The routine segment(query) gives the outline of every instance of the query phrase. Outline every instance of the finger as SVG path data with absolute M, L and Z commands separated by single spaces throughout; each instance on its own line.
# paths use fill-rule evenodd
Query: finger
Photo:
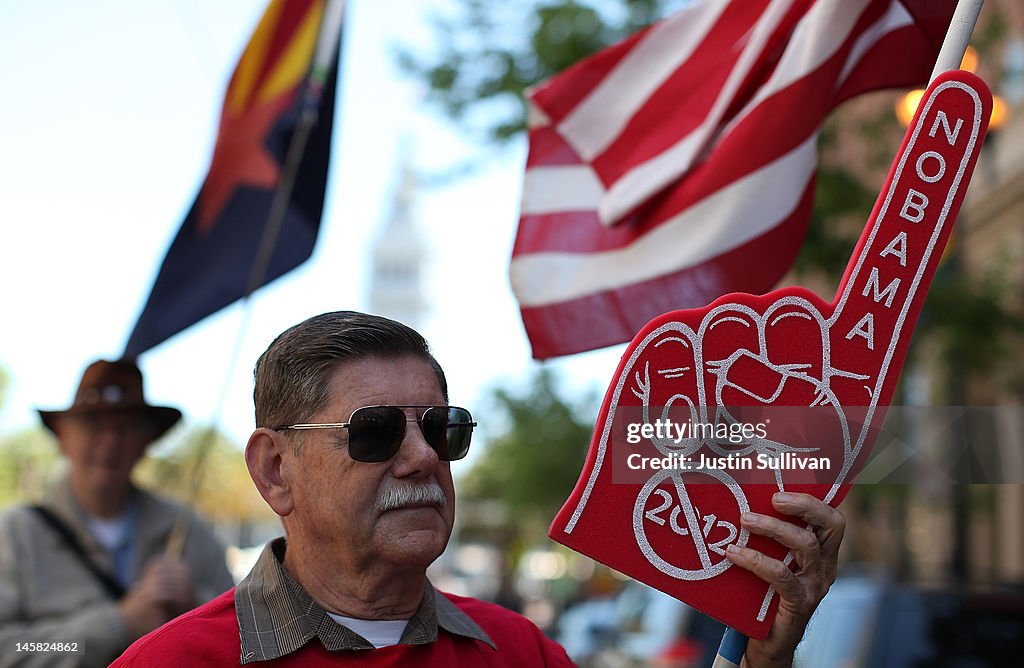
M 749 305 L 734 303 L 727 303 L 714 308 L 704 316 L 697 334 L 700 344 L 703 363 L 711 368 L 706 370 L 711 374 L 715 366 L 727 360 L 738 350 L 745 350 L 756 356 L 762 354 L 762 349 L 759 322 L 761 315 Z
M 697 365 L 694 350 L 694 337 L 691 329 L 683 323 L 674 323 L 669 326 L 646 347 L 635 368 L 643 373 L 633 372 L 630 386 L 640 398 L 644 393 L 645 383 L 647 397 L 646 404 L 651 410 L 650 419 L 662 418 L 669 419 L 678 424 L 701 417 L 693 415 L 691 406 L 699 403 L 698 385 L 700 370 Z M 681 446 L 683 442 L 670 439 L 655 445 L 665 453 L 664 447 Z
M 778 493 L 772 496 L 772 505 L 781 513 L 799 518 L 816 529 L 814 533 L 820 544 L 821 561 L 833 563 L 837 560 L 839 548 L 845 531 L 845 517 L 841 512 L 813 496 L 799 493 Z
M 944 73 L 930 85 L 910 126 L 849 264 L 833 306 L 831 322 L 833 359 L 841 368 L 843 358 L 861 358 L 867 368 L 857 369 L 877 377 L 880 388 L 894 351 L 904 349 L 962 201 L 981 146 L 991 108 L 991 96 L 983 81 L 965 72 Z
M 744 513 L 741 517 L 741 525 L 753 533 L 771 538 L 792 551 L 794 560 L 801 569 L 810 570 L 817 568 L 821 559 L 819 539 L 813 532 L 803 527 L 797 526 L 789 522 L 765 515 L 754 513 Z
M 718 411 L 752 403 L 761 405 L 760 397 L 771 396 L 780 383 L 780 378 L 774 369 L 766 368 L 763 357 L 764 353 L 761 337 L 761 315 L 747 304 L 729 303 L 713 308 L 703 318 L 699 332 L 703 369 L 702 378 L 705 382 L 707 405 L 720 407 Z M 720 415 L 713 415 L 709 409 L 708 419 L 712 421 Z
M 167 559 L 161 556 L 158 556 L 148 561 L 145 566 L 144 575 L 165 573 L 174 568 L 176 562 Z
M 812 378 L 820 379 L 825 377 L 824 365 L 828 351 L 826 336 L 827 329 L 824 325 L 822 316 L 814 305 L 804 300 L 791 299 L 776 302 L 764 312 L 763 322 L 765 346 L 773 363 L 784 365 Z M 787 397 L 791 405 L 812 405 L 803 399 L 794 399 Z
M 779 560 L 771 558 L 756 550 L 746 547 L 740 547 L 735 544 L 730 544 L 726 550 L 726 557 L 734 564 L 751 572 L 777 591 L 781 599 L 799 607 L 808 597 L 807 591 L 786 564 Z

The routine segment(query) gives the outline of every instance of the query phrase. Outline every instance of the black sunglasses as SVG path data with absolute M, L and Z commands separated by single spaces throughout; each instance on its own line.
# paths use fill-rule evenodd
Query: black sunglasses
M 468 453 L 473 429 L 476 425 L 469 411 L 456 406 L 380 405 L 357 408 L 346 423 L 311 423 L 276 426 L 275 431 L 345 428 L 349 430 L 348 448 L 349 456 L 354 460 L 367 463 L 383 462 L 392 458 L 401 447 L 408 422 L 417 422 L 426 442 L 434 449 L 440 461 L 452 461 L 462 459 Z M 409 418 L 403 409 L 425 409 L 414 418 Z

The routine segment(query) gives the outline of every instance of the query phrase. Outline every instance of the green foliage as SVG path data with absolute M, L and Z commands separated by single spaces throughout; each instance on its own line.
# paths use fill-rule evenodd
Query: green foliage
M 257 521 L 276 517 L 258 493 L 248 473 L 241 448 L 211 428 L 196 428 L 143 460 L 136 469 L 135 478 L 140 484 L 182 501 L 192 503 L 203 516 L 214 521 L 230 522 L 240 520 Z
M 821 272 L 834 281 L 838 281 L 844 271 L 856 242 L 856 237 L 844 233 L 840 226 L 835 224 L 837 219 L 849 216 L 857 216 L 865 220 L 873 204 L 874 195 L 847 171 L 822 164 L 818 172 L 812 215 L 804 242 L 795 262 L 795 269 L 799 272 Z
M 459 485 L 460 503 L 470 503 L 482 499 L 498 499 L 503 505 L 511 524 L 521 530 L 543 532 L 571 491 L 577 480 L 587 452 L 593 427 L 593 419 L 585 420 L 580 417 L 580 409 L 572 406 L 557 394 L 554 376 L 544 368 L 533 377 L 529 390 L 522 397 L 500 389 L 493 393 L 495 408 L 492 413 L 505 420 L 505 428 L 488 440 L 485 451 L 478 457 Z
M 141 485 L 182 501 L 189 501 L 193 498 L 192 487 L 198 479 L 201 485 L 194 504 L 202 515 L 213 520 L 225 521 L 274 519 L 273 513 L 259 495 L 248 474 L 241 449 L 221 435 L 206 429 L 197 429 L 176 437 L 177 431 L 151 449 L 135 470 L 134 478 Z M 13 434 L 0 436 L 0 508 L 13 503 L 38 500 L 66 469 L 54 437 L 42 427 L 33 427 Z M 202 448 L 206 449 L 200 475 L 195 471 L 198 454 Z
M 980 279 L 973 279 L 963 274 L 955 258 L 941 266 L 930 288 L 915 336 L 916 340 L 936 340 L 941 347 L 942 358 L 956 366 L 958 372 L 971 376 L 987 373 L 1000 361 L 1008 358 L 1012 341 L 1020 345 L 1020 334 L 1024 329 L 1024 318 L 1005 307 L 1008 287 L 997 268 Z
M 61 470 L 59 453 L 55 440 L 50 433 L 39 427 L 33 427 L 8 435 L 0 436 L 0 508 L 16 502 L 37 500 L 55 479 Z
M 489 139 L 500 143 L 516 136 L 525 129 L 526 111 L 523 94 L 526 88 L 559 72 L 604 47 L 619 41 L 664 15 L 669 7 L 680 3 L 663 0 L 630 0 L 578 2 L 573 0 L 525 3 L 499 3 L 492 0 L 462 0 L 457 18 L 439 18 L 434 21 L 439 53 L 431 59 L 404 49 L 398 54 L 400 66 L 428 85 L 428 102 L 438 106 L 446 115 L 465 126 L 473 109 L 486 109 L 490 111 L 484 132 Z
M 0 366 L 0 410 L 2 410 L 6 400 L 6 394 L 9 381 L 7 372 Z

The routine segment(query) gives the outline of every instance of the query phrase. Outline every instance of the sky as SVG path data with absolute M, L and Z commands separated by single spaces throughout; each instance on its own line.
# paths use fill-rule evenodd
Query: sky
M 0 107 L 0 293 L 4 316 L 0 332 L 0 365 L 10 381 L 0 413 L 0 436 L 39 423 L 35 410 L 69 407 L 84 367 L 93 359 L 119 357 L 170 244 L 207 173 L 227 81 L 266 4 L 264 0 L 154 0 L 143 3 L 126 0 L 26 0 L 0 4 L 0 54 L 3 103 Z M 470 408 L 486 428 L 487 394 L 494 385 L 521 387 L 536 369 L 506 275 L 518 213 L 526 140 L 500 151 L 474 146 L 468 136 L 423 103 L 423 86 L 400 71 L 393 52 L 400 43 L 411 49 L 432 49 L 431 12 L 451 10 L 449 0 L 348 0 L 327 202 L 312 260 L 256 293 L 244 309 L 237 303 L 140 356 L 149 403 L 179 406 L 189 427 L 214 424 L 241 445 L 252 431 L 251 374 L 255 359 L 278 333 L 309 316 L 334 309 L 368 309 L 369 256 L 373 241 L 390 214 L 405 154 L 416 170 L 428 177 L 478 158 L 469 174 L 423 188 L 415 203 L 415 215 L 431 249 L 426 287 L 430 315 L 421 328 L 449 377 L 452 401 Z M 563 392 L 570 398 L 603 392 L 622 353 L 622 346 L 547 362 L 563 379 Z

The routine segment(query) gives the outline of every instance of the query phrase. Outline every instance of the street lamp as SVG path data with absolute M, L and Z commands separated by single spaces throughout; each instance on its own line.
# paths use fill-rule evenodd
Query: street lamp
M 896 103 L 895 110 L 897 118 L 903 127 L 908 127 L 924 93 L 924 89 L 914 89 L 901 96 Z M 988 128 L 989 132 L 998 130 L 1007 120 L 1009 114 L 1007 102 L 1000 96 L 993 93 L 993 105 Z M 973 73 L 977 70 L 979 59 L 977 52 L 973 47 L 968 46 L 961 63 L 960 69 Z

